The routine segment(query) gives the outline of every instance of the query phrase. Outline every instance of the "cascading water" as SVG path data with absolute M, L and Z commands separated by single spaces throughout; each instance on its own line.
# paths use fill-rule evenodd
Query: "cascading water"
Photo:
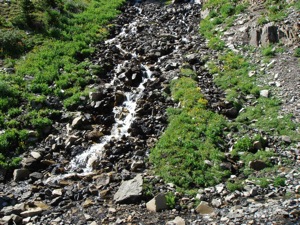
M 132 88 L 130 92 L 125 92 L 126 99 L 121 106 L 115 106 L 113 110 L 115 122 L 111 129 L 110 135 L 107 135 L 101 138 L 101 143 L 95 144 L 93 145 L 87 150 L 81 154 L 76 156 L 70 163 L 67 169 L 71 172 L 75 171 L 79 168 L 83 169 L 84 173 L 92 172 L 94 162 L 98 162 L 102 159 L 103 150 L 105 149 L 105 145 L 111 141 L 117 141 L 124 137 L 130 136 L 128 131 L 131 125 L 135 118 L 135 112 L 137 104 L 137 100 L 141 97 L 145 88 L 144 84 L 151 78 L 151 72 L 146 65 L 141 64 L 140 66 L 143 72 L 142 80 L 138 87 Z M 114 77 L 110 83 L 110 85 L 114 86 L 120 74 L 121 63 L 115 67 L 114 72 Z M 127 34 L 123 30 L 118 36 L 105 42 L 108 45 L 114 45 L 115 42 L 117 42 L 119 37 L 125 36 Z M 135 59 L 137 59 L 137 55 L 134 53 L 130 53 L 121 48 L 120 44 L 115 44 L 118 49 L 125 54 L 129 54 Z M 128 27 L 130 28 L 130 32 L 134 34 L 136 31 L 136 22 L 132 22 Z M 123 63 L 126 64 L 127 60 Z

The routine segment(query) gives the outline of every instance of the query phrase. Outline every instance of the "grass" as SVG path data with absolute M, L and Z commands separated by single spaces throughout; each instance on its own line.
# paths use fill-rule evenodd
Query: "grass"
M 50 1 L 34 1 L 23 0 L 19 1 L 11 1 L 11 5 L 1 4 L 0 11 L 1 18 L 0 27 L 0 58 L 4 60 L 5 67 L 14 68 L 15 74 L 0 73 L 0 128 L 4 133 L 0 133 L 0 139 L 3 143 L 0 149 L 0 167 L 16 166 L 18 161 L 14 159 L 20 154 L 21 150 L 14 149 L 10 142 L 10 129 L 37 131 L 40 138 L 46 135 L 43 131 L 45 127 L 50 127 L 59 117 L 59 113 L 56 108 L 46 104 L 47 97 L 51 96 L 61 101 L 66 109 L 75 110 L 80 104 L 84 104 L 88 91 L 87 86 L 93 82 L 92 75 L 88 70 L 92 64 L 88 59 L 94 49 L 92 45 L 106 37 L 108 33 L 105 25 L 120 12 L 116 9 L 122 4 L 123 0 L 108 1 L 104 0 L 87 0 L 81 1 L 77 0 L 63 1 L 58 0 Z M 15 137 L 16 145 L 23 147 L 18 149 L 25 150 L 28 143 L 23 141 L 16 132 Z
M 225 118 L 206 109 L 207 102 L 203 97 L 195 81 L 188 77 L 183 76 L 177 80 L 174 80 L 171 85 L 171 93 L 175 101 L 180 102 L 181 108 L 171 108 L 168 110 L 169 122 L 168 128 L 160 138 L 154 149 L 152 149 L 150 156 L 150 160 L 155 167 L 158 174 L 168 182 L 171 182 L 180 187 L 184 188 L 206 186 L 217 184 L 230 175 L 230 171 L 222 170 L 219 165 L 224 158 L 224 154 L 219 147 L 224 145 L 223 130 L 226 126 Z M 208 160 L 211 164 L 207 163 Z

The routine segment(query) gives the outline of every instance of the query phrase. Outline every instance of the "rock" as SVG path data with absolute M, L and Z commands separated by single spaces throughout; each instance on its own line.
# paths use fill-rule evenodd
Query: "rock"
M 42 157 L 40 153 L 35 151 L 31 151 L 33 152 L 30 152 L 30 154 L 33 158 L 37 160 L 41 159 L 41 157 Z
M 215 210 L 213 209 L 215 208 L 210 207 L 208 204 L 208 202 L 203 201 L 202 200 L 198 206 L 197 206 L 195 210 L 196 210 L 196 212 L 202 215 L 213 214 Z
M 95 176 L 94 175 L 93 180 L 96 186 L 98 187 L 102 187 L 110 183 L 111 178 L 111 174 L 105 173 L 102 174 L 97 176 Z
M 269 96 L 269 90 L 261 90 L 260 92 L 260 96 L 263 97 L 268 98 Z
M 178 216 L 173 219 L 175 220 L 169 221 L 165 224 L 167 225 L 185 225 L 186 224 L 184 219 Z
M 125 100 L 126 102 L 126 97 L 124 93 L 120 91 L 117 91 L 115 94 L 115 105 L 121 105 Z
M 255 141 L 253 144 L 253 148 L 256 150 L 262 149 L 263 147 L 262 148 L 262 143 L 259 141 Z
M 44 210 L 38 207 L 36 208 L 31 208 L 26 211 L 20 213 L 21 216 L 24 217 L 32 217 L 38 215 L 40 215 Z
M 62 196 L 63 192 L 62 194 L 62 189 L 55 189 L 52 191 L 52 195 L 55 197 Z
M 83 125 L 82 121 L 83 122 L 82 118 L 84 117 L 81 116 L 79 116 L 74 119 L 73 120 L 71 126 L 75 128 L 78 128 Z
M 5 175 L 6 177 L 7 170 L 3 168 L 0 168 L 0 181 L 4 181 L 5 179 Z
M 238 116 L 239 112 L 235 107 L 231 107 L 233 108 L 226 109 L 225 108 L 224 113 L 227 117 L 232 118 L 236 118 Z
M 266 163 L 260 160 L 254 160 L 249 162 L 249 167 L 254 170 L 258 171 L 263 169 L 267 167 Z
M 104 136 L 104 135 L 101 131 L 95 130 L 88 132 L 86 136 L 86 139 L 89 140 L 95 141 L 99 141 L 102 136 Z
M 94 200 L 88 199 L 87 199 L 82 203 L 82 207 L 85 208 L 87 208 L 95 204 L 93 201 Z
M 144 167 L 144 162 L 140 160 L 141 161 L 134 161 L 131 165 L 131 171 L 134 171 L 135 172 L 139 170 L 139 169 L 143 169 Z
M 167 209 L 166 199 L 165 194 L 158 194 L 158 195 L 153 198 L 153 199 L 146 203 L 146 207 L 149 211 L 156 212 L 166 209 Z
M 28 179 L 30 172 L 28 169 L 23 168 L 21 169 L 15 169 L 13 173 L 13 180 L 17 182 L 20 181 L 22 181 Z
M 279 41 L 278 34 L 278 27 L 273 24 L 275 23 L 269 23 L 265 25 L 264 26 L 262 30 L 261 39 L 261 45 L 264 46 L 268 46 L 272 43 L 277 43 Z
M 35 181 L 43 178 L 43 174 L 38 172 L 34 172 L 30 174 L 29 177 L 30 178 Z
M 249 34 L 250 38 L 249 45 L 256 47 L 258 47 L 260 43 L 261 30 L 259 30 L 255 28 L 249 31 L 251 32 Z
M 102 100 L 103 96 L 104 96 L 102 92 L 90 92 L 89 95 L 89 99 L 92 101 L 98 101 Z
M 121 185 L 118 190 L 114 196 L 114 201 L 117 203 L 131 203 L 139 201 L 142 194 L 143 179 L 141 174 L 138 174 L 135 178 L 127 181 L 123 181 Z
M 212 205 L 213 206 L 219 208 L 221 205 L 222 207 L 222 199 L 220 198 L 215 198 L 217 199 L 213 199 L 211 203 Z
M 292 144 L 290 143 L 292 142 L 290 137 L 288 136 L 281 136 L 282 141 L 288 144 Z

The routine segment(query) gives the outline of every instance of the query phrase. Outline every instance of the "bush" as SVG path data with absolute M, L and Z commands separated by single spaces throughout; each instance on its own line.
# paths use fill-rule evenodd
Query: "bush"
M 264 56 L 271 57 L 275 56 L 275 52 L 276 53 L 272 46 L 268 46 L 263 48 L 262 49 L 262 55 Z
M 300 57 L 300 47 L 299 47 L 295 49 L 294 54 L 295 57 Z
M 273 183 L 275 187 L 281 187 L 287 185 L 285 184 L 286 178 L 282 177 L 277 177 L 275 178 Z

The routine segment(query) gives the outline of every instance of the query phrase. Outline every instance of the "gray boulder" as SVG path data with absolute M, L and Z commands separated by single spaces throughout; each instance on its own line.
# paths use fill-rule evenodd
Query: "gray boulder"
M 119 189 L 114 196 L 114 201 L 117 203 L 133 203 L 139 201 L 142 194 L 143 179 L 141 174 L 138 174 L 135 178 L 127 181 L 123 181 Z

